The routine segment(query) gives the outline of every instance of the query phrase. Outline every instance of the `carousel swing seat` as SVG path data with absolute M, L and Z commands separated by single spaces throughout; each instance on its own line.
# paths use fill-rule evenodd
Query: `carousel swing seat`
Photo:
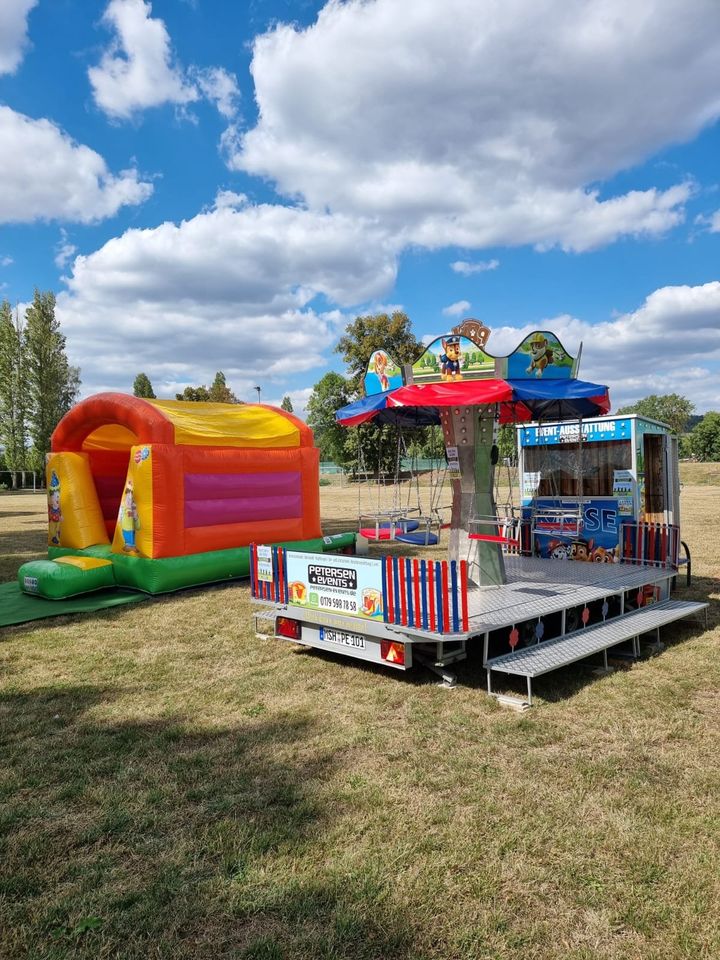
M 520 522 L 519 518 L 512 516 L 489 515 L 472 517 L 468 522 L 468 540 L 502 544 L 514 548 L 519 548 L 520 544 Z M 484 530 L 476 528 L 486 528 Z

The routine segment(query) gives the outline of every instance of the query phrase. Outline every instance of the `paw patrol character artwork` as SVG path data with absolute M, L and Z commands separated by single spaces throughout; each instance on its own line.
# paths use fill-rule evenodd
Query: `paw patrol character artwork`
M 544 371 L 548 365 L 555 362 L 555 355 L 548 342 L 547 338 L 540 333 L 534 336 L 529 345 L 531 360 L 526 372 L 528 374 L 534 373 L 536 377 L 542 377 Z
M 460 368 L 460 363 L 462 355 L 459 336 L 449 336 L 441 340 L 443 351 L 439 357 L 441 368 L 441 376 L 442 380 L 450 382 L 463 379 Z
M 590 560 L 593 547 L 593 540 L 587 541 L 579 538 L 572 541 L 569 547 L 568 557 L 570 560 L 586 562 Z
M 382 391 L 386 391 L 389 390 L 390 386 L 389 380 L 386 372 L 389 359 L 387 355 L 382 351 L 377 351 L 374 355 L 374 360 L 375 372 L 380 382 Z
M 123 539 L 123 551 L 127 553 L 138 553 L 135 541 L 136 531 L 140 529 L 140 521 L 134 496 L 132 480 L 127 480 L 119 512 L 119 521 Z
M 48 488 L 48 543 L 56 546 L 60 545 L 60 540 L 62 517 L 60 498 L 60 481 L 55 471 L 52 470 L 50 484 Z
M 600 563 L 619 563 L 620 559 L 620 548 L 618 544 L 615 548 L 607 549 L 601 546 L 596 546 L 591 552 L 589 559 L 591 562 Z
M 551 540 L 548 546 L 548 555 L 550 559 L 563 560 L 569 560 L 570 544 L 559 540 Z
M 389 391 L 403 384 L 402 372 L 400 367 L 386 350 L 378 349 L 371 354 L 364 380 L 365 391 L 368 396 Z

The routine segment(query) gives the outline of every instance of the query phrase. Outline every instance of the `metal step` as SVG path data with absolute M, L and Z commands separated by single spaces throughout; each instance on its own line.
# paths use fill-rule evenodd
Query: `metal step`
M 550 672 L 677 620 L 699 613 L 708 608 L 708 603 L 667 599 L 605 622 L 508 654 L 487 661 L 487 670 L 531 678 Z

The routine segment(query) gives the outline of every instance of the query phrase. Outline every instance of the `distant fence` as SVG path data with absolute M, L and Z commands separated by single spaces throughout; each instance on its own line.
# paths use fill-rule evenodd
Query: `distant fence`
M 417 458 L 406 457 L 402 459 L 400 465 L 400 472 L 404 474 L 423 472 L 444 469 L 446 465 L 445 459 Z M 320 461 L 320 475 L 353 475 L 359 472 L 351 467 L 343 467 L 330 461 Z M 392 479 L 395 475 L 394 469 L 391 474 L 383 474 L 381 479 Z

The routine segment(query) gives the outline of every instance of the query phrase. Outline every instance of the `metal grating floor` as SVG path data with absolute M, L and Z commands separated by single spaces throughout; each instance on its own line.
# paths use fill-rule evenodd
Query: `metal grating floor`
M 525 677 L 536 677 L 617 645 L 633 637 L 669 623 L 700 612 L 708 607 L 707 603 L 678 600 L 665 600 L 597 625 L 489 660 L 486 665 L 487 669 Z
M 574 562 L 510 556 L 506 558 L 507 583 L 501 586 L 471 587 L 468 593 L 468 608 L 470 632 L 477 634 L 544 616 L 650 584 L 662 582 L 675 574 L 672 570 L 642 566 Z

